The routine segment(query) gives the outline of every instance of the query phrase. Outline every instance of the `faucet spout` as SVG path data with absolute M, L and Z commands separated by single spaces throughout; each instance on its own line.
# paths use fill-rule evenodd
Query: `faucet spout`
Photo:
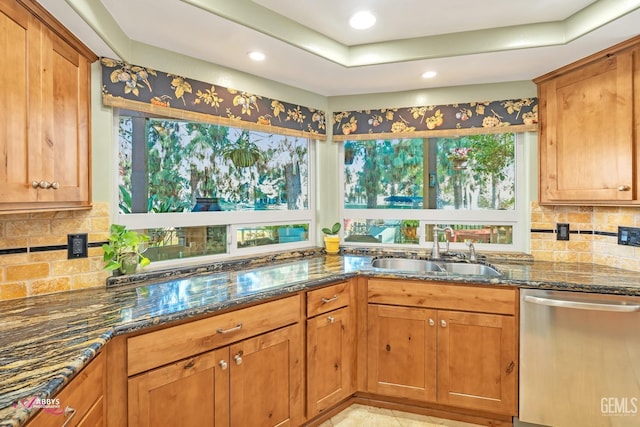
M 473 262 L 477 261 L 477 258 L 474 244 L 472 243 L 474 242 L 470 242 L 468 243 L 469 249 L 469 261 Z

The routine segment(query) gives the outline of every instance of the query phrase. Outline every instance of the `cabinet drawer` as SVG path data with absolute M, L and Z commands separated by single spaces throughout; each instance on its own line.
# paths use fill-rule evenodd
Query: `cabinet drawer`
M 445 309 L 513 315 L 516 313 L 517 302 L 517 290 L 512 288 L 493 288 L 476 285 L 468 286 L 429 282 L 377 279 L 368 279 L 368 301 L 372 303 Z
M 157 367 L 237 341 L 249 337 L 282 327 L 299 321 L 300 311 L 300 295 L 286 298 L 242 309 L 212 317 L 129 338 L 127 342 L 127 368 L 129 376 Z
M 105 355 L 101 353 L 77 375 L 55 398 L 59 400 L 59 407 L 63 411 L 68 407 L 76 409 L 72 419 L 70 414 L 66 417 L 61 414 L 49 413 L 42 411 L 29 423 L 29 427 L 58 427 L 64 424 L 69 427 L 85 425 L 88 419 L 95 419 L 99 422 L 91 425 L 103 425 L 104 421 L 103 395 L 105 384 Z
M 351 299 L 349 282 L 342 282 L 337 284 L 323 288 L 307 292 L 307 317 L 311 317 L 339 308 L 349 305 Z

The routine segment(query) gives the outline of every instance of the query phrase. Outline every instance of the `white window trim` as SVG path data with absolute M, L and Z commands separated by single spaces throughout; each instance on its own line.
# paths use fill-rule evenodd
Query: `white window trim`
M 213 212 L 142 213 L 124 214 L 119 212 L 119 178 L 117 173 L 119 165 L 119 115 L 114 109 L 113 122 L 115 138 L 111 170 L 116 172 L 112 174 L 112 189 L 111 212 L 112 223 L 124 225 L 130 229 L 135 230 L 156 228 L 206 226 L 227 225 L 227 249 L 226 253 L 185 258 L 179 258 L 154 262 L 144 270 L 152 270 L 184 266 L 205 264 L 241 255 L 261 254 L 278 251 L 302 249 L 316 246 L 315 220 L 316 192 L 316 147 L 317 141 L 308 137 L 308 208 L 300 210 L 221 211 Z M 309 224 L 308 240 L 299 242 L 291 242 L 245 248 L 237 248 L 237 239 L 236 235 L 238 228 L 294 224 Z
M 529 199 L 527 190 L 528 186 L 529 167 L 525 157 L 525 133 L 515 133 L 516 203 L 514 210 L 468 210 L 416 209 L 345 209 L 344 190 L 345 181 L 344 164 L 344 144 L 340 144 L 339 155 L 341 162 L 339 170 L 340 194 L 340 217 L 343 224 L 346 218 L 363 219 L 401 220 L 406 219 L 420 220 L 418 231 L 419 240 L 418 244 L 393 244 L 348 242 L 344 241 L 344 230 L 341 230 L 342 245 L 346 247 L 386 247 L 416 249 L 430 249 L 432 245 L 431 236 L 424 236 L 425 224 L 449 223 L 475 225 L 503 225 L 512 226 L 513 238 L 513 244 L 495 244 L 477 243 L 473 245 L 479 250 L 509 252 L 527 252 L 529 242 L 527 236 L 529 232 Z M 451 250 L 461 251 L 468 247 L 463 243 L 453 242 L 449 245 Z M 505 128 L 505 132 L 509 132 L 509 128 Z

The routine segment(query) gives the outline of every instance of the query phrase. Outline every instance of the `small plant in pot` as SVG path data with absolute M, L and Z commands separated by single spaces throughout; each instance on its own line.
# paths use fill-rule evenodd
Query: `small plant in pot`
M 105 270 L 113 271 L 113 275 L 129 274 L 134 273 L 139 265 L 143 267 L 150 264 L 150 260 L 140 252 L 140 245 L 145 242 L 149 242 L 149 237 L 136 231 L 126 229 L 125 225 L 112 224 L 110 228 L 110 233 L 108 243 L 103 244 L 102 248 L 104 253 L 103 257 Z
M 322 232 L 326 235 L 324 236 L 325 248 L 327 254 L 338 254 L 340 249 L 339 245 L 340 243 L 340 237 L 338 236 L 341 226 L 340 222 L 336 222 L 331 228 L 322 228 Z

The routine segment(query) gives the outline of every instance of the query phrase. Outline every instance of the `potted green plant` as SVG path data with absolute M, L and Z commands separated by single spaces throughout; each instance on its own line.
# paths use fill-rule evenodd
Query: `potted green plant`
M 245 130 L 235 142 L 226 146 L 222 151 L 222 155 L 233 163 L 236 168 L 243 168 L 253 166 L 256 162 L 262 158 L 262 153 L 258 146 L 249 140 L 249 134 Z
M 338 221 L 330 228 L 322 228 L 322 232 L 325 234 L 324 239 L 325 245 L 325 249 L 328 254 L 338 254 L 340 249 L 339 245 L 340 243 L 340 238 L 338 235 L 341 225 Z
M 110 228 L 110 233 L 108 243 L 103 244 L 103 253 L 104 267 L 106 270 L 113 271 L 114 275 L 123 274 L 130 274 L 136 271 L 138 264 L 142 267 L 150 264 L 150 260 L 140 252 L 140 245 L 144 242 L 149 242 L 149 237 L 136 231 L 126 229 L 125 225 L 112 224 Z

